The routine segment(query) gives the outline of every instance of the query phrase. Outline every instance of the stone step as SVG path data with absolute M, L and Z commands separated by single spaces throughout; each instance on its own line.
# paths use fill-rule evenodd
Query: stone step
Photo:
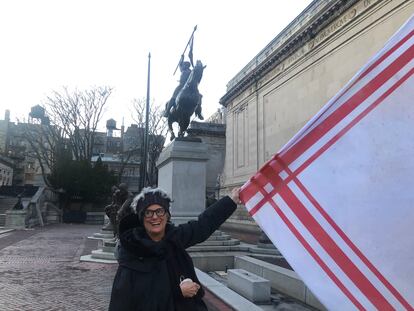
M 0 214 L 5 214 L 5 211 L 10 209 L 14 207 L 18 200 L 16 197 L 9 197 L 3 198 L 5 197 L 1 198 L 0 199 Z
M 115 257 L 113 252 L 105 252 L 101 249 L 97 250 L 93 250 L 91 256 L 93 258 L 100 259 L 111 260 L 115 260 Z
M 222 252 L 241 251 L 245 252 L 249 251 L 249 246 L 241 245 L 233 245 L 225 246 L 221 245 L 217 246 L 211 246 L 198 245 L 188 248 L 187 250 L 191 252 L 215 252 L 213 251 Z
M 115 247 L 116 243 L 115 239 L 110 239 L 112 240 L 103 240 L 103 245 L 107 247 Z
M 115 246 L 103 246 L 102 249 L 103 252 L 114 253 L 115 250 Z
M 4 227 L 5 225 L 6 214 L 0 214 L 0 227 Z
M 93 224 L 102 225 L 104 224 L 105 214 L 104 212 L 87 212 L 85 224 Z
M 227 240 L 207 240 L 204 242 L 197 244 L 197 246 L 226 246 L 239 245 L 240 243 L 240 241 L 236 239 L 231 239 Z
M 98 232 L 100 233 L 94 233 L 92 237 L 92 238 L 99 239 L 110 239 L 114 237 L 112 232 L 104 233 Z
M 227 234 L 223 234 L 221 235 L 213 235 L 208 238 L 208 241 L 219 241 L 230 240 L 231 238 L 231 236 Z
M 60 215 L 47 215 L 46 218 L 46 223 L 49 224 L 55 224 L 60 223 Z
M 93 258 L 92 255 L 85 255 L 80 257 L 80 261 L 91 262 L 98 263 L 113 264 L 117 264 L 118 262 L 116 260 L 112 259 L 103 259 Z
M 249 252 L 256 254 L 276 255 L 280 255 L 280 252 L 275 248 L 264 248 L 256 246 L 254 246 L 249 248 Z

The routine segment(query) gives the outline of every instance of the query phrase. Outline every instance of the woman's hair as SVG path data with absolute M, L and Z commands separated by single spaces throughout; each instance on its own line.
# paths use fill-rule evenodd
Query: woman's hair
M 143 213 L 145 212 L 146 208 L 153 204 L 157 204 L 163 207 L 171 217 L 170 208 L 170 203 L 172 200 L 166 192 L 160 188 L 153 188 L 147 187 L 142 190 L 133 200 L 130 206 L 133 213 L 137 214 L 141 222 L 143 218 Z

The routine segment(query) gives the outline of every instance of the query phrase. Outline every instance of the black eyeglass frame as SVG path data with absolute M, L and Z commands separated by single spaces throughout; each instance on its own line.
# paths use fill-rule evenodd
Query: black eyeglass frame
M 161 207 L 155 210 L 150 210 L 146 209 L 144 212 L 144 217 L 148 219 L 152 218 L 154 215 L 155 214 L 159 217 L 164 217 L 167 212 L 165 208 L 163 207 Z

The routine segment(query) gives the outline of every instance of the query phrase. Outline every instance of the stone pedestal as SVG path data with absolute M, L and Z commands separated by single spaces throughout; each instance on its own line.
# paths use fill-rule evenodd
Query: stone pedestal
M 6 212 L 5 227 L 19 229 L 24 229 L 25 227 L 25 223 L 27 214 L 26 210 L 7 210 Z
M 173 201 L 171 205 L 172 221 L 177 224 L 185 222 L 192 219 L 196 219 L 199 214 L 205 209 L 206 183 L 206 164 L 208 157 L 207 146 L 198 139 L 193 139 L 183 138 L 175 140 L 163 150 L 159 157 L 157 164 L 158 172 L 158 186 L 164 190 L 172 197 Z

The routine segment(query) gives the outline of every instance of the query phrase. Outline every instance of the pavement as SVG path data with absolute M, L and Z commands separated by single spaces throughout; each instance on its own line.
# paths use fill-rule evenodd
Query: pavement
M 99 241 L 86 238 L 96 232 L 100 232 L 102 225 L 67 224 L 58 224 L 26 230 L 6 230 L 0 227 L 0 311 L 90 311 L 107 310 L 109 303 L 112 284 L 118 264 L 107 264 L 84 262 L 80 262 L 80 256 L 91 254 L 91 251 L 99 248 Z M 210 311 L 229 311 L 234 310 L 206 289 L 205 301 Z
M 0 310 L 5 311 L 58 311 L 107 310 L 108 306 L 113 279 L 117 268 L 117 264 L 103 264 L 80 262 L 79 259 L 81 255 L 89 254 L 93 250 L 98 248 L 98 241 L 88 240 L 87 237 L 100 230 L 101 226 L 73 224 L 58 224 L 32 230 L 17 230 L 0 234 Z

